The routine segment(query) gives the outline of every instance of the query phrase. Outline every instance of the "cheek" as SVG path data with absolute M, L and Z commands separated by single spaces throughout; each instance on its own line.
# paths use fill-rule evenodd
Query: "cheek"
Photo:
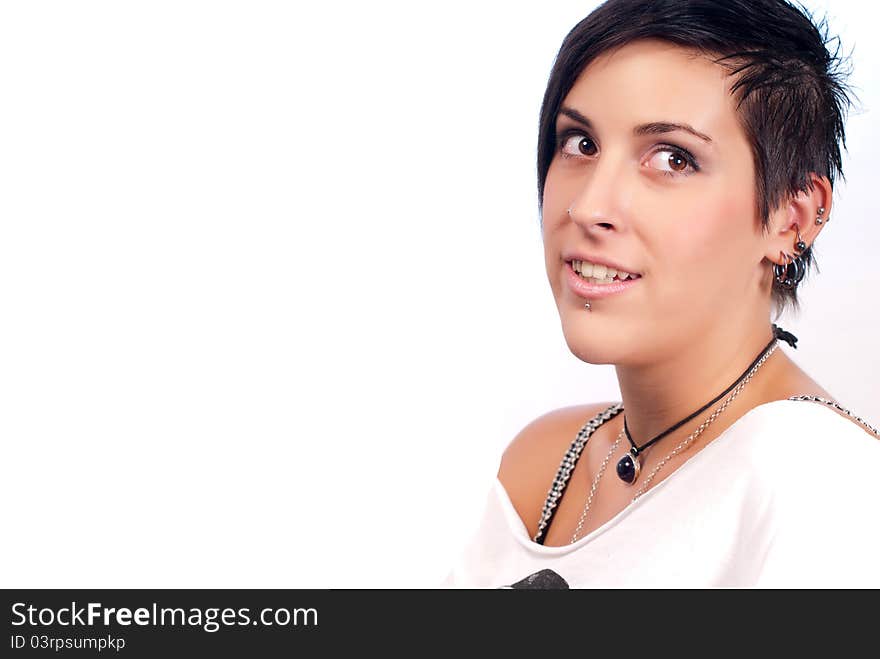
M 558 176 L 554 175 L 554 166 L 551 164 L 545 181 L 542 202 L 542 206 L 545 224 L 550 223 L 557 222 L 560 215 L 560 211 L 565 211 L 564 204 L 565 193 Z
M 713 295 L 726 290 L 739 275 L 746 272 L 750 245 L 750 220 L 754 214 L 750 198 L 728 193 L 717 197 L 701 196 L 702 204 L 679 207 L 674 216 L 666 216 L 663 226 L 665 230 L 661 241 L 664 262 L 672 269 L 664 273 L 668 282 L 678 282 L 674 287 L 683 292 L 705 289 Z

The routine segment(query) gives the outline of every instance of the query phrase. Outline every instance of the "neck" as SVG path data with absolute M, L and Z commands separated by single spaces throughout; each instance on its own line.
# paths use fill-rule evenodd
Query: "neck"
M 634 441 L 640 446 L 695 412 L 724 391 L 739 378 L 773 338 L 772 324 L 768 321 L 754 324 L 743 331 L 732 331 L 730 327 L 715 327 L 697 335 L 697 340 L 670 351 L 668 357 L 660 361 L 639 365 L 620 365 L 616 368 L 627 425 Z M 744 411 L 761 402 L 763 388 L 758 383 L 770 368 L 778 350 L 769 357 L 721 416 L 738 417 L 737 409 Z M 670 435 L 682 438 L 698 426 L 728 399 L 733 389 Z

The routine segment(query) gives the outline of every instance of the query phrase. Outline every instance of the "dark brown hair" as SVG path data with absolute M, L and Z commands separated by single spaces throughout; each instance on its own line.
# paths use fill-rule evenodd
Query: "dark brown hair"
M 812 188 L 811 173 L 828 178 L 832 186 L 837 176 L 843 177 L 840 145 L 846 150 L 844 126 L 846 112 L 852 103 L 843 65 L 851 58 L 839 56 L 840 39 L 829 39 L 826 19 L 816 24 L 807 8 L 782 0 L 607 0 L 580 22 L 566 35 L 553 65 L 541 107 L 537 159 L 539 208 L 543 213 L 543 194 L 547 173 L 556 151 L 555 123 L 562 101 L 584 68 L 601 53 L 642 38 L 660 39 L 702 53 L 737 77 L 731 88 L 739 118 L 751 145 L 756 173 L 756 209 L 765 232 L 769 226 L 769 214 L 792 196 Z M 797 310 L 799 306 L 796 290 L 783 289 L 774 278 L 772 296 L 778 317 L 789 303 Z M 815 263 L 812 244 L 801 255 L 807 270 Z M 833 55 L 827 45 L 836 40 Z

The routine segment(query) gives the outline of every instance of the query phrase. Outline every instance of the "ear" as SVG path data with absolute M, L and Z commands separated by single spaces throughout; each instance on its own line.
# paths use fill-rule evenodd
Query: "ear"
M 805 192 L 799 192 L 795 197 L 790 197 L 770 214 L 769 234 L 766 243 L 765 257 L 772 262 L 783 266 L 787 261 L 780 252 L 793 256 L 799 254 L 795 245 L 798 240 L 798 233 L 807 246 L 811 246 L 830 218 L 832 199 L 832 187 L 827 177 L 821 177 L 811 174 L 811 187 Z M 817 218 L 822 220 L 821 224 L 816 223 Z M 825 209 L 820 215 L 819 208 Z

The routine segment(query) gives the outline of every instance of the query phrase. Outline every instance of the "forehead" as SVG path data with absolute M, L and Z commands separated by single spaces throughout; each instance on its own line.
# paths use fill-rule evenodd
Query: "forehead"
M 722 66 L 712 63 L 707 56 L 670 43 L 656 40 L 640 40 L 604 53 L 591 62 L 581 73 L 562 104 L 577 109 L 590 118 L 600 128 L 615 129 L 655 121 L 670 121 L 687 123 L 721 141 L 725 134 L 741 134 L 730 89 L 733 80 Z

